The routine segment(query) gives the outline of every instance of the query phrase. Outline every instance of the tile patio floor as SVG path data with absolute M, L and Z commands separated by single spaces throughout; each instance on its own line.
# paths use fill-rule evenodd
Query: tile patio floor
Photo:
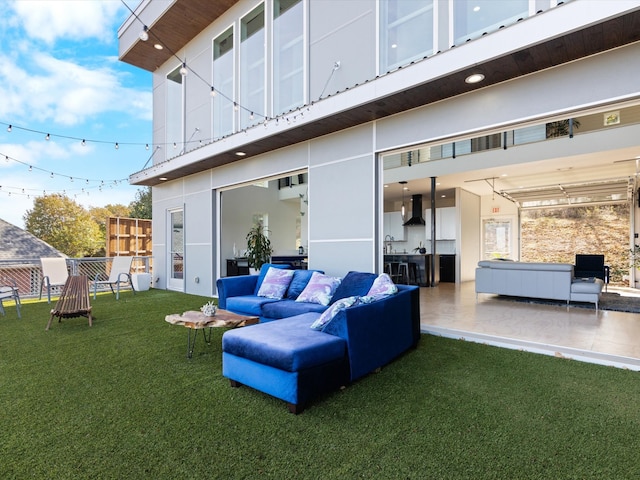
M 480 294 L 476 300 L 474 282 L 465 282 L 461 284 L 442 283 L 432 288 L 421 288 L 421 331 L 425 333 L 522 350 L 640 371 L 640 314 L 618 312 L 571 307 L 522 303 L 497 300 L 494 295 Z M 623 294 L 629 294 L 630 290 L 608 289 Z

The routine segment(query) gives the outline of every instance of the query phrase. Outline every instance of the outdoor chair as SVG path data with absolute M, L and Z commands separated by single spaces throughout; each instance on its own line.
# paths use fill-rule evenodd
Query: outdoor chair
M 46 285 L 48 302 L 51 303 L 51 289 L 55 287 L 63 287 L 68 279 L 69 274 L 65 258 L 61 257 L 41 257 L 42 277 L 39 300 L 42 298 L 42 290 Z
M 115 256 L 112 261 L 110 272 L 106 280 L 100 280 L 107 275 L 103 273 L 97 273 L 93 281 L 94 295 L 94 301 L 96 297 L 98 286 L 103 285 L 109 285 L 117 300 L 119 299 L 120 285 L 124 285 L 129 284 L 134 294 L 135 294 L 135 289 L 132 282 L 130 271 L 133 258 L 132 256 Z M 114 285 L 116 286 L 116 290 L 114 292 Z
M 0 313 L 5 316 L 5 312 L 3 302 L 4 300 L 9 299 L 13 300 L 15 304 L 18 318 L 21 318 L 20 306 L 21 306 L 17 285 L 14 279 L 8 278 L 0 280 Z
M 604 255 L 598 254 L 576 254 L 575 257 L 574 276 L 577 278 L 587 278 L 591 277 L 603 280 L 605 287 L 605 292 L 609 281 L 610 271 L 610 267 L 605 264 Z

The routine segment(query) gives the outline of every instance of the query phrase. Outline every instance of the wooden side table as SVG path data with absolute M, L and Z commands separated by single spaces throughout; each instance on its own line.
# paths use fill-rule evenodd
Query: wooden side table
M 259 323 L 259 317 L 245 316 L 236 314 L 222 309 L 218 309 L 214 317 L 205 316 L 201 311 L 188 311 L 181 314 L 170 314 L 165 317 L 165 321 L 174 325 L 181 325 L 188 328 L 188 341 L 187 358 L 192 358 L 192 355 L 198 331 L 202 329 L 204 338 L 207 344 L 210 345 L 212 328 L 220 327 L 233 328 L 253 325 Z M 207 336 L 206 328 L 210 328 Z

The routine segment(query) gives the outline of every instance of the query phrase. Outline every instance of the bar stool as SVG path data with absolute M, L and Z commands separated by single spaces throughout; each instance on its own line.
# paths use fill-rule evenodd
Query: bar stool
M 392 266 L 391 262 L 385 262 L 384 267 L 384 273 L 386 273 L 390 276 L 392 276 Z
M 421 278 L 420 277 L 420 273 L 417 267 L 417 263 L 413 262 L 409 262 L 408 265 L 408 272 L 409 282 L 414 285 L 419 285 L 420 283 Z
M 408 265 L 410 265 L 406 262 L 400 262 L 399 264 L 398 262 L 397 278 L 401 283 L 407 284 L 409 281 L 409 269 Z

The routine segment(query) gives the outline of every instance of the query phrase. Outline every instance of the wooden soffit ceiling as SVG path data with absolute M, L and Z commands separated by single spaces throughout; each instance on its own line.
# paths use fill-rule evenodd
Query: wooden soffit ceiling
M 138 40 L 129 51 L 128 50 L 120 60 L 148 71 L 152 72 L 172 57 L 173 53 L 177 53 L 188 43 L 235 4 L 238 0 L 176 0 L 153 25 L 148 25 L 149 31 L 149 38 L 146 42 Z M 157 43 L 162 44 L 164 48 L 160 51 L 153 47 Z

